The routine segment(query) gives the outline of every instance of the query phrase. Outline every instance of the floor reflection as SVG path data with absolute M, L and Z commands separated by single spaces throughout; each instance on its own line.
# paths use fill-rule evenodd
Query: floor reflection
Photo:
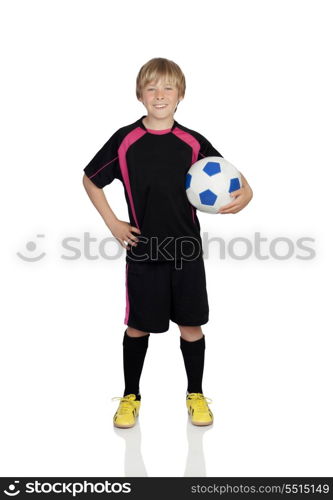
M 206 432 L 213 428 L 214 424 L 206 426 L 196 426 L 191 423 L 190 418 L 188 418 L 187 427 L 187 431 L 188 451 L 184 474 L 185 477 L 206 477 L 206 468 L 204 451 L 203 444 L 203 437 Z
M 139 418 L 135 426 L 129 429 L 121 429 L 114 427 L 114 433 L 125 441 L 124 470 L 125 477 L 148 477 L 141 450 L 141 432 Z M 212 428 L 214 424 L 207 426 L 194 426 L 188 417 L 186 425 L 186 430 L 188 446 L 188 450 L 184 473 L 184 477 L 206 477 L 206 468 L 203 441 L 204 434 Z
M 127 429 L 122 429 L 114 427 L 114 433 L 125 440 L 124 468 L 124 473 L 125 477 L 147 477 L 147 473 L 145 465 L 143 459 L 141 451 L 141 432 L 139 418 L 134 427 Z

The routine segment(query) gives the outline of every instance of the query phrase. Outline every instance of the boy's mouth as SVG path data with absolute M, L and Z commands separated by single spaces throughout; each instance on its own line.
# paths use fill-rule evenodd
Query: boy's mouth
M 162 105 L 154 105 L 155 108 L 159 109 L 163 109 L 168 105 L 166 104 Z

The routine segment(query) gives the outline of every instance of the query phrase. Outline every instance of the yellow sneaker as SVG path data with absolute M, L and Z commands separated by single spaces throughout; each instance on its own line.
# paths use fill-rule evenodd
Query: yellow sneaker
M 186 403 L 189 415 L 190 415 L 191 421 L 192 424 L 201 426 L 213 424 L 213 414 L 208 405 L 207 402 L 212 402 L 211 398 L 207 398 L 201 393 L 189 393 L 186 398 Z
M 136 394 L 129 394 L 122 397 L 115 397 L 111 400 L 120 400 L 119 406 L 113 418 L 113 422 L 115 427 L 122 428 L 130 428 L 134 426 L 139 413 L 141 402 L 142 401 L 136 400 Z

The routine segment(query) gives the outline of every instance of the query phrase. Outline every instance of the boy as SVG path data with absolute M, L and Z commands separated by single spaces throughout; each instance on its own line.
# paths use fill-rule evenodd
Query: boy
M 210 425 L 213 421 L 213 415 L 208 405 L 208 398 L 203 395 L 202 382 L 204 363 L 205 337 L 200 326 L 208 322 L 209 310 L 199 221 L 194 207 L 188 202 L 185 189 L 185 176 L 191 165 L 199 159 L 208 156 L 222 156 L 202 135 L 179 124 L 173 117 L 179 103 L 185 96 L 185 77 L 178 65 L 168 59 L 154 58 L 147 62 L 140 70 L 137 77 L 136 96 L 145 107 L 148 113 L 135 122 L 117 130 L 84 169 L 84 186 L 91 200 L 112 233 L 126 250 L 126 308 L 124 322 L 127 326 L 123 339 L 123 363 L 125 387 L 123 396 L 114 399 L 121 399 L 113 420 L 115 427 L 128 428 L 136 424 L 141 402 L 139 383 L 150 334 L 168 331 L 170 319 L 179 326 L 181 349 L 188 381 L 186 396 L 187 410 L 194 425 Z M 118 220 L 105 198 L 103 187 L 112 182 L 117 177 L 123 184 L 130 222 Z M 244 208 L 252 197 L 252 190 L 242 175 L 243 187 L 231 194 L 237 199 L 221 209 L 219 213 L 235 213 Z

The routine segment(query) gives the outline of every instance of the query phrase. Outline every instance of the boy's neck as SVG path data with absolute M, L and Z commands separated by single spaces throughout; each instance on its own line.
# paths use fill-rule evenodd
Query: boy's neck
M 155 118 L 148 115 L 142 120 L 142 121 L 144 125 L 147 129 L 156 130 L 162 130 L 171 129 L 174 123 L 174 120 L 172 116 L 166 119 L 162 119 L 160 120 Z

